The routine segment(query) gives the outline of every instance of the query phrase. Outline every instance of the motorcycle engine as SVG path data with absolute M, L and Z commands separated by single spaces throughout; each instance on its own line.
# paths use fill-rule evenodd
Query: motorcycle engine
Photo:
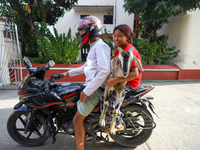
M 70 121 L 65 121 L 62 125 L 63 130 L 67 133 L 71 135 L 74 135 L 75 134 L 74 125 L 73 127 L 73 123 L 70 119 Z

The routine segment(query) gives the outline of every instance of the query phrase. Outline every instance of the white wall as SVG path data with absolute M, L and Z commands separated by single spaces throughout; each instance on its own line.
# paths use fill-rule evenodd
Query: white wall
M 72 28 L 72 35 L 75 36 L 75 30 L 74 32 L 73 28 L 78 20 L 80 19 L 80 16 L 77 15 L 76 12 L 75 13 L 73 8 L 71 11 L 65 13 L 64 17 L 59 19 L 56 25 L 56 28 L 59 34 L 65 33 L 67 34 L 69 28 Z
M 78 5 L 92 5 L 96 4 L 101 5 L 114 5 L 114 0 L 78 0 Z M 119 0 L 122 1 L 124 0 Z
M 133 32 L 134 18 L 134 14 L 129 15 L 126 11 L 125 13 L 125 9 L 123 8 L 124 2 L 123 0 L 116 0 L 116 11 L 117 9 L 116 14 L 116 25 L 123 24 L 127 24 L 132 30 Z
M 160 36 L 161 35 L 165 34 L 165 35 L 169 34 L 170 36 L 168 43 L 169 43 L 168 47 L 177 46 L 176 50 L 180 49 L 181 51 L 178 56 L 173 62 L 183 69 L 200 69 L 200 19 L 200 10 L 195 10 L 197 11 L 188 12 L 178 17 L 173 17 L 169 19 L 170 23 L 170 24 L 164 26 L 163 29 L 158 32 Z

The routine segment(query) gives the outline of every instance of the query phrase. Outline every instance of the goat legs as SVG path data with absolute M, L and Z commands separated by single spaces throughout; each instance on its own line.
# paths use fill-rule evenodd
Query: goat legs
M 113 116 L 112 121 L 110 125 L 110 133 L 114 135 L 115 133 L 115 121 L 118 114 L 118 111 L 115 109 L 113 112 Z
M 105 115 L 107 110 L 109 106 L 108 97 L 109 96 L 108 93 L 110 93 L 110 89 L 109 88 L 105 88 L 104 93 L 104 101 L 102 114 L 101 114 L 99 123 L 101 127 L 105 127 Z
M 117 97 L 117 98 L 114 111 L 113 112 L 113 116 L 112 121 L 110 125 L 110 132 L 111 134 L 115 134 L 115 124 L 116 118 L 118 114 L 120 106 L 120 104 L 122 100 L 122 93 L 118 96 Z
M 100 117 L 100 119 L 99 123 L 101 127 L 105 127 L 105 115 L 107 110 L 109 106 L 109 102 L 104 100 L 103 109 L 103 111 Z

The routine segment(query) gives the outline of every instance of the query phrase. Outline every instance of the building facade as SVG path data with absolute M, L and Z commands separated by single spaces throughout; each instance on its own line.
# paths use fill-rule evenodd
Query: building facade
M 56 25 L 56 30 L 57 28 L 58 33 L 67 33 L 69 28 L 72 28 L 72 37 L 73 35 L 74 37 L 77 31 L 73 29 L 73 28 L 78 21 L 83 17 L 89 15 L 95 16 L 99 18 L 102 22 L 103 26 L 103 34 L 106 27 L 108 33 L 112 34 L 114 27 L 115 26 L 121 24 L 127 24 L 132 29 L 133 29 L 134 17 L 134 15 L 130 15 L 127 13 L 125 11 L 122 7 L 124 3 L 123 0 L 79 0 L 77 5 L 73 7 L 74 8 L 70 11 L 65 13 L 64 17 L 59 19 Z
M 173 17 L 169 19 L 170 23 L 164 26 L 158 33 L 160 36 L 169 34 L 170 36 L 168 43 L 168 46 L 171 47 L 176 46 L 176 50 L 181 50 L 178 57 L 172 62 L 178 66 L 183 69 L 193 69 L 200 70 L 200 41 L 199 43 L 200 37 L 200 27 L 199 29 L 200 23 L 200 10 L 193 11 L 188 12 L 177 17 Z M 125 24 L 129 25 L 132 30 L 134 29 L 134 15 L 129 15 L 123 7 L 124 1 L 122 0 L 79 0 L 77 5 L 73 7 L 71 11 L 65 13 L 64 17 L 59 19 L 56 26 L 58 33 L 67 33 L 69 28 L 73 28 L 74 26 L 81 17 L 88 15 L 93 15 L 98 17 L 102 21 L 103 25 L 103 33 L 106 27 L 108 34 L 109 32 L 112 36 L 112 32 L 115 26 L 121 24 Z M 72 37 L 73 35 L 75 38 L 76 30 L 72 30 Z

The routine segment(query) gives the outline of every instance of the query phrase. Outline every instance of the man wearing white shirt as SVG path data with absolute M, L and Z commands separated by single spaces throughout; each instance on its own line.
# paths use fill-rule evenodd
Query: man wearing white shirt
M 70 70 L 67 72 L 63 73 L 65 77 L 77 75 L 85 72 L 86 80 L 85 84 L 86 86 L 80 95 L 80 99 L 77 103 L 77 109 L 78 109 L 73 119 L 73 122 L 75 130 L 75 136 L 77 148 L 77 150 L 84 150 L 85 132 L 85 130 L 83 122 L 84 120 L 90 113 L 98 103 L 100 99 L 102 92 L 99 88 L 104 82 L 108 76 L 110 72 L 111 51 L 108 45 L 102 41 L 98 36 L 102 35 L 101 28 L 102 30 L 102 25 L 101 21 L 97 18 L 93 16 L 88 16 L 78 22 L 77 27 L 80 32 L 81 31 L 80 39 L 81 45 L 88 43 L 90 43 L 90 49 L 85 64 L 81 67 L 74 69 Z

